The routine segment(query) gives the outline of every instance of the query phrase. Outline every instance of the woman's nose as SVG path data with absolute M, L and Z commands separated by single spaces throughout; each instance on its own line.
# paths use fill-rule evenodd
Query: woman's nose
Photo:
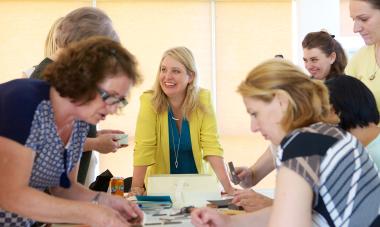
M 259 126 L 256 121 L 257 120 L 253 120 L 252 118 L 251 123 L 251 131 L 254 132 L 258 132 L 259 130 Z
M 116 113 L 118 106 L 118 104 L 114 104 L 110 105 L 107 105 L 107 109 L 109 114 L 113 114 Z
M 354 21 L 353 32 L 356 33 L 360 32 L 362 28 L 362 26 L 358 23 L 360 22 Z

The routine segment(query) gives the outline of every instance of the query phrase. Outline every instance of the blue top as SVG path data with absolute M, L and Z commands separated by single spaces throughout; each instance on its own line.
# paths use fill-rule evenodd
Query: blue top
M 73 129 L 69 143 L 66 147 L 67 151 L 66 163 L 64 163 L 64 154 L 65 146 L 59 136 L 57 130 L 54 118 L 54 114 L 50 100 L 50 85 L 45 81 L 30 79 L 19 79 L 0 84 L 0 136 L 10 139 L 30 149 L 30 152 L 35 152 L 35 158 L 33 162 L 32 172 L 29 181 L 29 186 L 41 191 L 49 187 L 60 187 L 60 177 L 63 172 L 70 172 L 78 162 L 82 152 L 88 129 L 88 124 L 82 121 L 75 121 L 73 125 Z M 0 226 L 30 226 L 33 221 L 9 212 L 5 211 L 0 208 Z M 22 152 L 16 150 L 13 152 Z
M 170 158 L 170 174 L 191 174 L 198 173 L 197 170 L 193 154 L 190 133 L 189 124 L 188 120 L 184 118 L 182 121 L 181 133 L 179 133 L 176 125 L 176 121 L 172 118 L 174 117 L 170 107 L 168 112 L 169 132 L 169 136 Z M 175 165 L 176 161 L 176 152 L 177 156 L 178 166 Z

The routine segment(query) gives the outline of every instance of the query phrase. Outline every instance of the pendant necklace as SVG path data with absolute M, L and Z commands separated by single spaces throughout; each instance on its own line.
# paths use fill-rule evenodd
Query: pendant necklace
M 67 156 L 68 150 L 65 146 L 63 154 L 63 156 L 64 170 L 61 175 L 60 178 L 60 186 L 64 188 L 70 188 L 71 186 L 71 182 L 69 178 L 68 177 L 68 171 L 69 171 L 67 167 Z M 68 123 L 62 127 L 62 128 L 57 131 L 58 135 L 62 135 L 60 134 L 62 133 L 71 126 L 72 128 L 73 126 L 75 121 L 74 120 L 70 123 Z
M 377 63 L 377 45 L 375 45 L 375 68 L 374 73 L 370 75 L 369 80 L 371 81 L 375 79 L 376 77 L 377 72 L 379 71 L 379 67 Z
M 181 132 L 179 132 L 179 136 L 178 145 L 176 146 L 174 138 L 174 134 L 173 123 L 176 123 L 174 122 L 170 122 L 170 123 L 172 134 L 173 147 L 175 158 L 175 168 L 178 168 L 178 163 L 179 151 L 181 140 Z M 173 119 L 175 121 L 179 121 L 179 119 L 175 118 L 173 113 L 170 110 L 171 119 Z

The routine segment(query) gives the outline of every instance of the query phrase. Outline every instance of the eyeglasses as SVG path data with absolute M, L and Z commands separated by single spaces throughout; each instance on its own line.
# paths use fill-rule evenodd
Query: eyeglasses
M 124 98 L 126 97 L 118 97 L 114 95 L 109 94 L 108 92 L 100 88 L 97 88 L 97 90 L 101 97 L 104 102 L 108 105 L 115 105 L 117 104 L 119 108 L 125 107 L 128 103 L 128 101 Z

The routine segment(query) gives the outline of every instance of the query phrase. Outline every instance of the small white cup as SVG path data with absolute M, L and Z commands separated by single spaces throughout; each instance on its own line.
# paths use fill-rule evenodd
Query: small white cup
M 121 145 L 128 145 L 128 134 L 116 134 L 115 136 L 120 146 Z

